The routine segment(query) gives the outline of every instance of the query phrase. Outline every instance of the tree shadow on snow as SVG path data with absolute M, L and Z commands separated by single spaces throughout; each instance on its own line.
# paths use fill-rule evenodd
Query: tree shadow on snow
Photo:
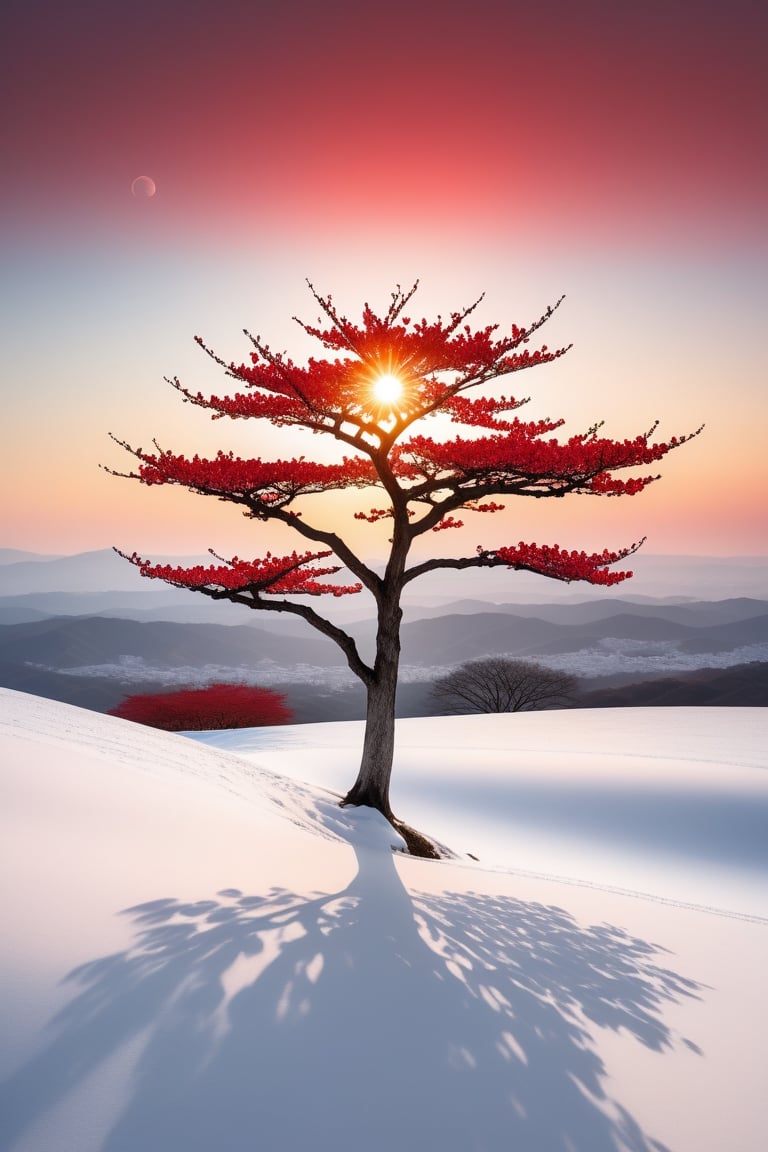
M 85 1083 L 133 1039 L 134 1060 L 117 1109 L 96 1146 L 104 1152 L 240 1152 L 253 1148 L 291 1152 L 312 1148 L 377 1152 L 435 1147 L 444 1152 L 665 1152 L 606 1091 L 607 1071 L 593 1046 L 592 1027 L 620 1029 L 660 1054 L 677 1042 L 662 1016 L 665 1005 L 698 994 L 698 986 L 659 963 L 661 949 L 610 926 L 582 927 L 562 909 L 505 897 L 468 894 L 410 897 L 399 877 L 391 852 L 358 849 L 358 872 L 343 891 L 308 897 L 278 888 L 252 897 L 231 888 L 197 904 L 164 898 L 128 910 L 138 929 L 132 949 L 92 961 L 70 973 L 74 997 L 52 1023 L 50 1044 L 0 1089 L 0 1109 L 9 1147 L 45 1113 Z

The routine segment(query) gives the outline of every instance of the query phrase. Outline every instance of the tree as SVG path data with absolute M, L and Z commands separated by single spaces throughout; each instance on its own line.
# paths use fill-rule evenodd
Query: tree
M 193 731 L 279 725 L 290 722 L 292 715 L 283 695 L 268 689 L 242 684 L 215 683 L 200 689 L 183 689 L 167 693 L 148 693 L 129 696 L 107 714 L 166 731 Z
M 574 676 L 530 661 L 514 660 L 499 655 L 467 662 L 433 681 L 431 696 L 445 713 L 497 713 L 527 711 L 567 705 L 573 697 L 577 682 Z
M 424 534 L 462 526 L 458 513 L 492 514 L 505 507 L 496 497 L 561 498 L 570 494 L 635 495 L 657 476 L 617 478 L 616 472 L 652 465 L 692 436 L 652 443 L 656 426 L 634 438 L 617 441 L 599 436 L 600 424 L 560 442 L 551 436 L 565 421 L 544 419 L 527 422 L 511 416 L 526 400 L 469 393 L 507 375 L 555 361 L 569 349 L 530 351 L 526 346 L 563 298 L 532 323 L 497 337 L 497 324 L 475 329 L 466 322 L 482 299 L 445 319 L 413 321 L 404 313 L 419 283 L 406 292 L 397 287 L 383 316 L 364 305 L 361 322 L 355 325 L 308 285 L 323 315 L 316 326 L 297 321 L 331 356 L 299 365 L 245 330 L 252 346 L 249 363 L 225 362 L 197 336 L 197 344 L 244 390 L 218 397 L 191 391 L 176 378 L 167 380 L 186 401 L 223 418 L 264 420 L 278 427 L 299 428 L 334 439 L 352 454 L 333 464 L 312 462 L 303 456 L 287 460 L 242 459 L 220 450 L 214 459 L 178 455 L 155 444 L 151 453 L 117 440 L 139 463 L 128 475 L 146 485 L 172 484 L 240 506 L 249 519 L 286 525 L 312 547 L 308 550 L 250 560 L 215 556 L 217 565 L 188 567 L 154 564 L 135 553 L 127 557 L 143 575 L 258 610 L 291 613 L 334 641 L 367 690 L 367 712 L 360 771 L 342 803 L 373 806 L 392 819 L 389 789 L 394 747 L 394 715 L 400 650 L 401 596 L 405 586 L 430 571 L 501 567 L 532 572 L 559 580 L 611 585 L 632 574 L 608 568 L 635 552 L 642 541 L 617 551 L 587 553 L 524 542 L 492 548 L 480 546 L 470 555 L 433 557 L 408 565 L 412 544 Z M 345 488 L 375 489 L 382 494 L 375 507 L 354 516 L 367 522 L 390 520 L 389 554 L 382 575 L 364 561 L 337 530 L 307 517 L 295 505 L 316 494 Z M 307 604 L 286 597 L 355 594 L 365 588 L 373 597 L 378 615 L 374 663 L 364 661 L 352 636 Z M 440 440 L 410 431 L 416 423 L 439 414 L 474 432 Z M 354 583 L 324 583 L 344 567 Z

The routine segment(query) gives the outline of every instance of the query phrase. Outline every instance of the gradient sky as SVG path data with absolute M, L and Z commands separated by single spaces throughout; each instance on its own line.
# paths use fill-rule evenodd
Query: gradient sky
M 393 286 L 421 279 L 417 315 L 451 311 L 486 293 L 478 321 L 525 324 L 563 293 L 568 297 L 542 336 L 549 346 L 574 342 L 565 359 L 510 380 L 505 391 L 532 396 L 525 416 L 565 416 L 567 435 L 604 419 L 606 435 L 633 436 L 660 419 L 664 439 L 707 423 L 705 434 L 663 462 L 664 479 L 636 498 L 512 502 L 503 517 L 475 517 L 467 530 L 434 539 L 456 551 L 526 540 L 581 548 L 620 547 L 646 534 L 650 553 L 763 555 L 768 552 L 766 430 L 768 259 L 768 6 L 748 0 L 649 0 L 641 5 L 604 0 L 475 0 L 470 4 L 344 0 L 185 0 L 124 5 L 6 0 L 0 39 L 2 130 L 2 503 L 0 545 L 63 554 L 115 544 L 146 555 L 216 551 L 253 556 L 296 542 L 249 523 L 224 504 L 113 479 L 97 465 L 127 466 L 108 431 L 146 448 L 154 436 L 174 451 L 210 453 L 221 447 L 266 458 L 319 451 L 321 443 L 267 425 L 215 422 L 181 402 L 162 377 L 177 374 L 195 389 L 222 391 L 222 378 L 192 342 L 199 333 L 227 359 L 246 358 L 245 326 L 299 358 L 311 350 L 291 316 L 317 317 L 305 277 L 354 316 L 366 300 L 385 310 Z M 157 182 L 153 200 L 132 199 L 131 181 L 143 173 Z M 362 525 L 362 550 L 378 555 L 377 528 Z M 341 498 L 328 516 L 348 511 Z

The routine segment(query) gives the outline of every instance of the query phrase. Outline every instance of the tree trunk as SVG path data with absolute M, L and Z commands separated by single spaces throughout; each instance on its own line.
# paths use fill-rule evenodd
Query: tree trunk
M 400 649 L 399 629 L 402 612 L 397 602 L 387 611 L 384 607 L 380 611 L 374 677 L 367 687 L 367 713 L 361 765 L 355 782 L 341 804 L 367 806 L 380 810 L 390 821 L 394 817 L 389 802 L 389 787 L 393 761 L 395 733 L 395 707 Z

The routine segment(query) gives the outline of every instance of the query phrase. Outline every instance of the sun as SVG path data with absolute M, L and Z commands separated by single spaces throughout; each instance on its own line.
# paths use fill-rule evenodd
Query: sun
M 403 390 L 403 385 L 400 379 L 391 373 L 387 373 L 377 378 L 373 384 L 373 392 L 377 401 L 383 405 L 390 405 L 395 404 L 402 394 Z

